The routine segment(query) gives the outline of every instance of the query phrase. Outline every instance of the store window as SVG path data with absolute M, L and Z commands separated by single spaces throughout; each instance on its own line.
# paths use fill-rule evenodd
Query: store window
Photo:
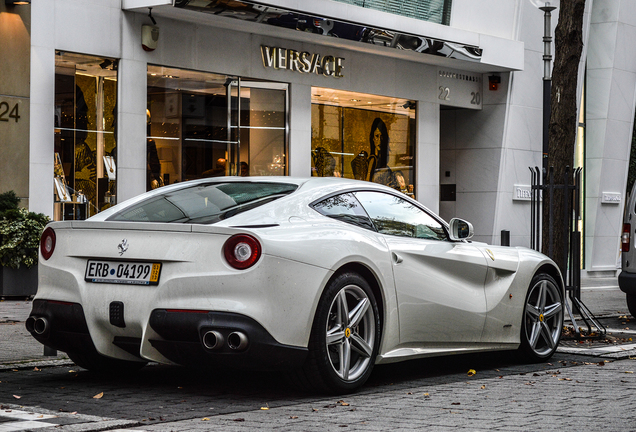
M 415 172 L 414 161 L 415 135 L 415 115 L 416 103 L 410 100 L 393 98 L 314 87 L 312 91 L 312 175 L 322 177 L 331 176 L 351 178 L 384 184 L 414 197 Z
M 84 219 L 114 204 L 116 199 L 116 169 L 117 165 L 116 142 L 117 60 L 99 57 L 56 51 L 55 62 L 55 108 L 54 133 L 55 139 L 54 162 L 54 220 Z
M 153 189 L 171 183 L 201 178 L 231 175 L 247 176 L 262 175 L 287 175 L 286 153 L 287 141 L 286 125 L 287 117 L 287 84 L 252 80 L 231 76 L 148 65 L 147 116 L 147 190 Z

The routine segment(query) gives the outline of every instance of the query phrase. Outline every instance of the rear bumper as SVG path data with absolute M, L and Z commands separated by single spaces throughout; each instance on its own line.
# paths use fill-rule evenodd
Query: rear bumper
M 279 344 L 256 320 L 243 315 L 234 313 L 184 310 L 176 311 L 160 309 L 152 311 L 149 323 L 152 328 L 160 337 L 148 340 L 152 346 L 169 360 L 178 364 L 199 367 L 215 365 L 240 369 L 267 370 L 282 370 L 301 366 L 307 355 L 307 348 Z M 63 352 L 97 352 L 89 331 L 82 305 L 75 303 L 38 299 L 33 301 L 32 311 L 26 323 L 27 330 L 42 344 Z M 135 356 L 140 357 L 141 340 L 136 338 L 114 337 L 111 343 Z M 204 335 L 209 332 L 218 335 L 220 343 L 213 348 L 205 348 Z
M 628 273 L 623 271 L 619 274 L 618 281 L 620 290 L 628 294 L 636 294 L 636 273 Z
M 150 344 L 164 356 L 175 363 L 191 366 L 203 366 L 216 365 L 241 369 L 268 370 L 283 370 L 301 366 L 307 355 L 307 348 L 279 344 L 258 322 L 241 314 L 222 312 L 193 311 L 157 309 L 152 312 L 149 322 L 150 327 L 163 339 L 149 339 Z M 219 342 L 214 348 L 206 347 L 203 336 L 213 331 Z M 238 341 L 238 334 L 245 336 L 245 346 L 239 347 L 231 341 Z
M 27 329 L 35 339 L 44 345 L 60 351 L 69 352 L 96 351 L 95 347 L 89 333 L 83 309 L 80 304 L 74 303 L 37 299 L 33 301 L 32 310 L 26 322 Z M 38 319 L 44 319 L 43 324 L 37 326 L 38 332 L 35 331 L 33 322 Z

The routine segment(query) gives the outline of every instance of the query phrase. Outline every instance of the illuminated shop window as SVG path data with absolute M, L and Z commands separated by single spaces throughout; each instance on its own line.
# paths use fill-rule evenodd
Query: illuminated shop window
M 413 196 L 415 180 L 414 158 L 415 136 L 415 115 L 416 103 L 410 100 L 393 98 L 314 87 L 312 93 L 312 176 L 335 176 L 370 181 L 387 185 Z
M 287 175 L 286 152 L 287 84 L 259 81 L 224 75 L 148 65 L 147 82 L 147 190 L 176 182 L 201 178 L 231 175 Z
M 55 202 L 54 220 L 84 219 L 113 205 L 116 199 L 117 158 L 116 145 L 117 60 L 72 53 L 56 51 L 55 64 L 55 117 L 54 132 L 55 136 L 54 165 L 55 186 L 53 191 Z

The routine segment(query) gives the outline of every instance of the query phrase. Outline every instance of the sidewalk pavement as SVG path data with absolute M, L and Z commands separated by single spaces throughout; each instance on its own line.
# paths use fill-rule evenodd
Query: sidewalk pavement
M 39 343 L 26 331 L 24 323 L 31 310 L 31 300 L 25 299 L 9 299 L 0 300 L 0 369 L 19 367 L 21 363 L 26 367 L 32 367 L 42 362 L 47 364 L 60 362 L 61 365 L 69 361 L 65 353 L 58 352 L 56 356 L 44 356 L 44 346 Z M 583 289 L 593 289 L 597 287 L 614 287 L 618 285 L 616 277 L 610 278 L 594 278 L 582 277 L 581 284 Z M 605 310 L 597 310 L 591 306 L 592 311 L 599 316 L 614 313 L 615 309 L 610 307 Z M 584 302 L 586 294 L 582 294 Z M 625 301 L 621 299 L 623 306 Z
M 6 299 L 0 301 L 0 368 L 7 367 L 14 367 L 18 364 L 23 363 L 28 364 L 31 368 L 35 365 L 31 362 L 49 362 L 57 360 L 62 361 L 67 358 L 64 353 L 58 352 L 56 356 L 44 356 L 44 346 L 35 340 L 28 332 L 25 327 L 25 321 L 31 310 L 31 300 L 19 299 Z

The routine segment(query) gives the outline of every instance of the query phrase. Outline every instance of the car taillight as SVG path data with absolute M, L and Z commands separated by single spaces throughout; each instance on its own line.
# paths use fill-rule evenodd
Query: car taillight
M 623 232 L 621 237 L 622 247 L 622 252 L 629 252 L 630 250 L 630 242 L 631 224 L 627 223 L 624 223 L 623 228 Z
M 240 270 L 249 268 L 257 262 L 261 254 L 261 245 L 254 237 L 243 234 L 239 234 L 231 237 L 227 240 L 224 246 L 224 255 L 228 263 L 233 267 Z
M 41 253 L 44 259 L 47 260 L 51 257 L 55 248 L 56 240 L 55 232 L 52 228 L 48 227 L 44 231 L 41 237 L 40 243 L 40 247 Z

